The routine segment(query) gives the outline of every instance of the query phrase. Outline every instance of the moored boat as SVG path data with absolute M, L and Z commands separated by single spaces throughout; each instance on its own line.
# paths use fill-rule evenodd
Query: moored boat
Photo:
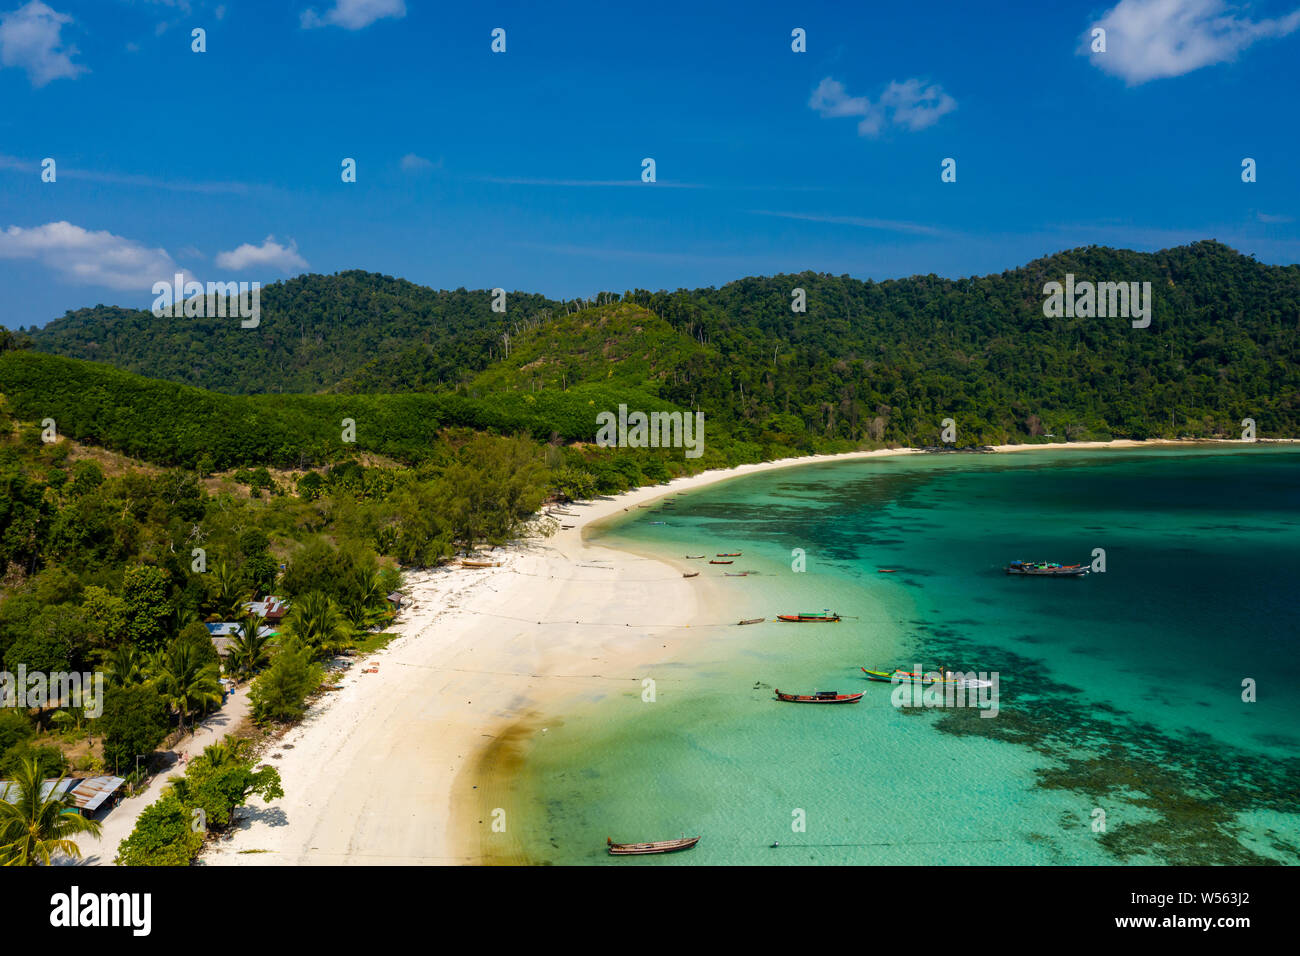
M 741 625 L 750 625 L 764 622 L 767 619 L 763 618 L 758 618 L 754 619 L 743 619 L 738 622 Z
M 683 575 L 684 578 L 692 578 L 700 575 L 700 572 L 684 572 Z
M 494 568 L 500 566 L 500 562 L 477 561 L 471 560 L 461 560 L 461 566 L 468 568 Z
M 858 702 L 862 697 L 863 693 L 849 694 L 839 694 L 833 691 L 819 691 L 812 695 L 785 694 L 776 689 L 774 691 L 776 699 L 786 702 L 838 704 Z
M 863 666 L 862 670 L 869 680 L 881 682 L 932 685 L 937 683 L 942 686 L 951 685 L 957 687 L 977 688 L 992 687 L 992 682 L 985 679 L 963 677 L 959 679 L 946 676 L 954 672 L 945 671 L 945 677 L 936 681 L 932 674 L 919 674 L 914 671 L 904 671 L 900 669 L 890 672 L 870 670 Z
M 735 552 L 733 553 L 717 553 L 715 557 L 726 557 L 733 558 L 742 556 L 742 552 Z
M 1028 562 L 1016 560 L 1009 563 L 1004 571 L 1010 575 L 1077 577 L 1087 575 L 1090 570 L 1089 566 L 1076 564 L 1070 565 L 1048 562 Z
M 645 855 L 669 853 L 688 849 L 693 847 L 699 842 L 700 836 L 688 838 L 684 837 L 673 840 L 643 843 L 614 843 L 611 838 L 607 838 L 608 851 L 610 855 Z
M 708 564 L 715 565 L 729 565 L 734 564 L 734 561 L 730 560 L 710 560 Z
M 683 556 L 687 559 L 695 560 L 696 559 L 703 559 L 707 556 L 703 554 L 699 555 L 688 555 Z
M 786 622 L 817 623 L 826 622 L 837 622 L 841 621 L 841 616 L 828 610 L 821 612 L 801 612 L 797 614 L 777 615 L 778 620 Z

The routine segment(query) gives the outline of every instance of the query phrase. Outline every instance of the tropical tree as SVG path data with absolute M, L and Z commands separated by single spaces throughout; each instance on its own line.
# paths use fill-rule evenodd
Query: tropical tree
M 101 654 L 101 660 L 108 673 L 108 686 L 113 687 L 125 687 L 143 683 L 146 679 L 144 656 L 138 651 L 134 644 L 125 643 Z
M 335 601 L 323 592 L 312 591 L 295 600 L 292 608 L 285 620 L 285 629 L 290 635 L 317 655 L 331 652 L 347 644 L 352 635 L 352 629 Z
M 46 790 L 44 776 L 37 760 L 23 760 L 16 769 L 11 786 L 16 788 L 16 798 L 12 803 L 0 799 L 0 865 L 31 866 L 41 864 L 48 865 L 57 854 L 80 860 L 81 852 L 73 837 L 82 834 L 98 836 L 101 830 L 100 823 L 81 816 L 76 810 L 69 795 L 57 793 L 64 778 L 60 776 L 54 786 Z
M 209 579 L 209 600 L 214 610 L 223 617 L 229 620 L 238 618 L 243 612 L 245 604 L 254 596 L 241 570 L 221 560 L 212 569 Z
M 240 623 L 240 627 L 232 634 L 232 641 L 228 648 L 225 667 L 227 672 L 243 677 L 250 676 L 269 662 L 271 637 L 269 632 L 263 633 L 263 617 L 256 615 L 248 615 Z
M 305 697 L 319 686 L 322 674 L 319 667 L 312 663 L 312 649 L 291 638 L 277 653 L 271 664 L 253 683 L 250 690 L 254 719 L 260 722 L 297 720 L 305 713 Z
M 210 662 L 203 662 L 191 644 L 176 642 L 160 655 L 155 665 L 154 677 L 159 691 L 168 704 L 180 716 L 179 725 L 183 731 L 192 709 L 198 706 L 219 703 L 221 696 L 217 666 Z

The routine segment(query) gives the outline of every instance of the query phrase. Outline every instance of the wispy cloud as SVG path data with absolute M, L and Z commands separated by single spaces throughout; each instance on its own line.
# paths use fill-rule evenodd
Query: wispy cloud
M 1260 223 L 1269 224 L 1288 224 L 1295 221 L 1294 217 L 1280 214 L 1270 214 L 1262 212 L 1257 212 L 1256 217 Z
M 821 81 L 810 98 L 809 106 L 825 118 L 860 117 L 858 132 L 860 136 L 877 137 L 889 127 L 899 127 L 913 132 L 932 126 L 943 116 L 957 108 L 957 101 L 938 84 L 924 84 L 919 78 L 911 78 L 902 82 L 891 81 L 874 103 L 869 96 L 849 96 L 844 84 L 828 76 Z
M 1091 53 L 1091 27 L 1081 42 L 1078 52 L 1090 56 L 1092 64 L 1105 72 L 1121 77 L 1131 86 L 1162 78 L 1176 77 L 1206 66 L 1234 60 L 1239 53 L 1261 39 L 1285 36 L 1300 28 L 1300 9 L 1276 19 L 1252 20 L 1220 0 L 1122 0 L 1093 25 L 1106 29 L 1106 52 Z
M 265 191 L 267 187 L 237 182 L 194 182 L 163 180 L 148 176 L 133 174 L 127 174 L 68 167 L 61 164 L 56 169 L 60 180 L 69 179 L 120 185 L 138 186 L 150 189 L 210 194 L 246 194 Z M 40 170 L 40 163 L 6 155 L 0 154 L 0 170 L 4 170 L 34 174 Z
M 323 14 L 318 14 L 314 8 L 308 8 L 300 14 L 300 24 L 303 29 L 309 29 L 330 26 L 338 26 L 348 30 L 361 30 L 381 18 L 402 18 L 406 15 L 405 0 L 335 0 L 334 5 Z
M 224 269 L 241 270 L 252 268 L 273 268 L 286 273 L 308 269 L 308 263 L 298 252 L 296 242 L 291 240 L 288 246 L 275 242 L 273 236 L 268 236 L 260 246 L 245 243 L 233 250 L 218 253 L 215 259 L 217 266 Z
M 175 273 L 186 271 L 178 268 L 170 255 L 163 248 L 150 248 L 136 241 L 104 231 L 89 231 L 64 220 L 30 228 L 11 226 L 0 233 L 0 259 L 28 259 L 37 261 L 71 283 L 106 287 L 118 290 L 148 291 L 156 281 L 171 279 Z
M 752 214 L 804 221 L 859 227 L 869 229 L 943 238 L 948 238 L 956 235 L 949 231 L 926 225 L 904 221 L 874 218 L 762 210 L 749 210 Z
M 77 48 L 70 44 L 65 46 L 61 37 L 62 28 L 73 21 L 73 17 L 58 12 L 38 0 L 32 1 L 14 11 L 0 15 L 0 66 L 25 69 L 33 87 L 39 88 L 58 78 L 73 78 L 88 71 L 87 67 L 73 62 L 72 58 L 78 54 Z

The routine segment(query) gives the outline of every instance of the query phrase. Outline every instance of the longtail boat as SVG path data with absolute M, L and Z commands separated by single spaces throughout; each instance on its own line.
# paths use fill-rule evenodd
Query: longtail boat
M 720 553 L 716 554 L 716 557 L 728 557 L 733 558 L 742 556 L 742 552 L 736 552 L 732 553 Z
M 699 555 L 689 555 L 685 555 L 685 558 L 693 560 L 698 559 L 702 559 L 707 556 L 703 554 Z
M 1079 577 L 1089 574 L 1090 566 L 1076 564 L 1072 565 L 1063 565 L 1058 563 L 1013 561 L 1005 569 L 1008 575 L 1044 576 Z
M 861 668 L 869 680 L 892 683 L 900 683 L 930 685 L 937 683 L 942 686 L 952 685 L 959 687 L 979 688 L 992 686 L 992 682 L 988 680 L 973 678 L 954 679 L 946 676 L 938 681 L 933 679 L 933 674 L 919 674 L 914 671 L 904 671 L 900 669 L 890 672 L 872 670 Z M 951 670 L 944 673 L 951 674 Z
M 858 702 L 862 697 L 863 693 L 849 694 L 839 694 L 833 691 L 819 691 L 812 695 L 805 695 L 785 694 L 775 688 L 774 692 L 777 699 L 786 702 L 839 704 Z
M 729 565 L 734 564 L 734 561 L 728 560 L 710 560 L 708 564 L 715 565 Z
M 699 576 L 700 572 L 684 572 L 683 575 L 684 578 L 691 578 Z
M 725 572 L 723 576 L 737 577 L 741 577 L 748 576 L 753 572 L 747 571 L 743 571 L 739 572 Z
M 494 568 L 500 566 L 500 562 L 477 561 L 469 560 L 462 560 L 461 566 L 468 568 Z
M 756 619 L 743 619 L 739 621 L 739 625 L 750 625 L 764 622 L 766 618 L 758 618 Z
M 653 521 L 648 524 L 652 525 L 664 525 L 667 523 L 664 521 Z
M 608 851 L 610 855 L 645 855 L 670 853 L 688 849 L 693 847 L 699 842 L 700 836 L 688 838 L 684 837 L 674 840 L 644 843 L 614 843 L 611 838 L 607 838 Z
M 796 614 L 778 615 L 778 620 L 786 622 L 799 622 L 803 623 L 822 622 L 838 622 L 842 619 L 837 613 L 828 610 L 821 612 L 803 612 Z
M 878 573 L 897 573 L 899 569 L 877 569 Z

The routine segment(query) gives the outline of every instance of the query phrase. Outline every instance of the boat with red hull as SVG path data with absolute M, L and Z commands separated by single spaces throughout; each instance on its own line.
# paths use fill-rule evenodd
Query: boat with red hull
M 778 615 L 777 619 L 784 622 L 813 623 L 829 623 L 838 622 L 842 619 L 837 613 L 827 610 L 822 612 L 801 612 L 797 614 Z
M 849 694 L 839 694 L 833 691 L 819 691 L 812 695 L 785 694 L 776 689 L 774 691 L 777 700 L 787 702 L 833 704 L 853 703 L 862 699 L 863 693 Z

